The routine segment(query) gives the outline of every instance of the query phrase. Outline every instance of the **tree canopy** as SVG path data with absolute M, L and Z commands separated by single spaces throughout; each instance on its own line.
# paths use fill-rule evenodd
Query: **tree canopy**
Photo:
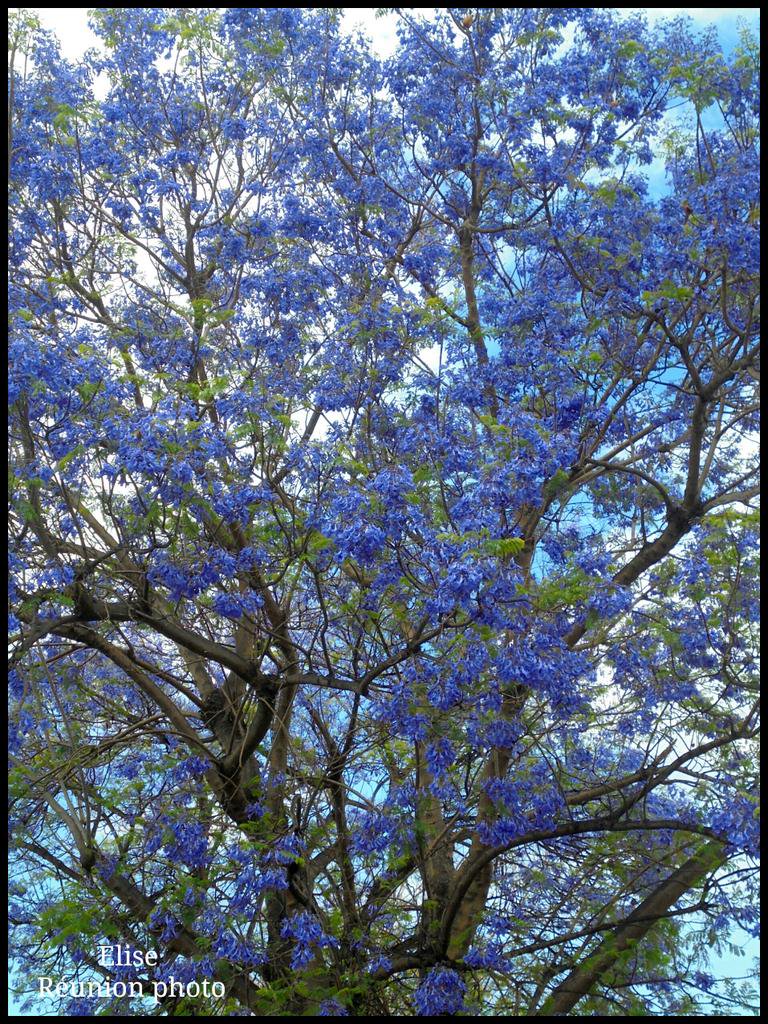
M 746 32 L 731 55 L 684 19 L 655 23 L 603 9 L 397 9 L 398 45 L 389 59 L 341 27 L 340 9 L 121 9 L 90 12 L 103 46 L 73 64 L 27 12 L 12 18 L 9 55 L 10 344 L 11 930 L 19 990 L 36 993 L 37 978 L 217 981 L 221 995 L 97 998 L 73 989 L 50 1005 L 61 1015 L 709 1015 L 749 1009 L 753 994 L 710 962 L 755 928 L 757 682 L 758 47 Z M 102 967 L 96 952 L 106 942 L 160 954 L 157 967 Z

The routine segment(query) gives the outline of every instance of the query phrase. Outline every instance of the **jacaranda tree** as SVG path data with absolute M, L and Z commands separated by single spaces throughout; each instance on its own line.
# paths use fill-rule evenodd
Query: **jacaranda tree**
M 398 9 L 398 46 L 388 60 L 340 28 L 340 9 L 123 9 L 91 12 L 103 45 L 73 65 L 27 13 L 12 21 L 10 52 L 10 285 L 11 919 L 20 990 L 36 993 L 40 975 L 73 984 L 46 1006 L 62 1015 L 701 1015 L 743 1011 L 751 993 L 710 960 L 756 931 L 756 695 L 758 235 L 758 49 L 746 34 L 731 55 L 683 19 L 655 25 L 605 9 Z M 168 980 L 216 984 L 218 995 L 88 996 L 86 980 Z M 103 966 L 101 944 L 158 953 L 158 966 Z

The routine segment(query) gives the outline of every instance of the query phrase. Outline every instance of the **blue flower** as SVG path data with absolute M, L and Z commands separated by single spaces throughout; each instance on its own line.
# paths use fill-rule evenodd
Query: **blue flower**
M 414 995 L 414 1002 L 418 1015 L 427 1016 L 435 1016 L 461 1013 L 464 1009 L 465 984 L 457 972 L 447 967 L 439 966 L 432 968 L 420 984 Z

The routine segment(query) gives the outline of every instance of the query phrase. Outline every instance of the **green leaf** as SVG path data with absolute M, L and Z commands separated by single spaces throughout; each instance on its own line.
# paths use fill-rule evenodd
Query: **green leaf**
M 514 538 L 507 538 L 495 539 L 486 541 L 485 546 L 486 551 L 490 554 L 502 558 L 512 556 L 522 551 L 525 546 L 525 539 L 516 537 Z

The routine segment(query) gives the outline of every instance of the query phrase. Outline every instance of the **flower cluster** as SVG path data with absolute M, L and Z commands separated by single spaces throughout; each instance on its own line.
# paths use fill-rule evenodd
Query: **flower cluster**
M 443 966 L 438 966 L 431 969 L 420 983 L 414 995 L 414 1004 L 418 1015 L 427 1016 L 449 1015 L 461 1013 L 464 1009 L 465 983 L 456 971 Z
M 318 949 L 338 946 L 338 940 L 325 934 L 322 926 L 317 917 L 305 910 L 294 914 L 283 922 L 281 929 L 281 935 L 285 938 L 290 938 L 294 940 L 295 944 L 291 960 L 292 969 L 300 969 L 311 963 L 315 957 Z

